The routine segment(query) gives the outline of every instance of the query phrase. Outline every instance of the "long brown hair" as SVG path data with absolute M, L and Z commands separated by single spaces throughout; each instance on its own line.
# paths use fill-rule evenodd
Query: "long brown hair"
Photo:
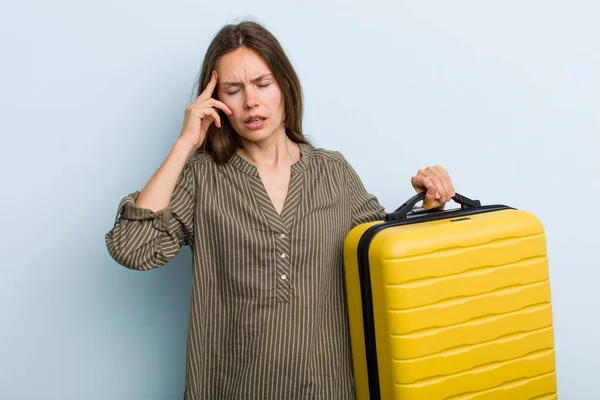
M 308 143 L 302 132 L 303 100 L 302 90 L 299 79 L 290 61 L 275 36 L 260 24 L 252 21 L 245 21 L 238 24 L 227 24 L 214 37 L 207 50 L 201 69 L 197 94 L 199 96 L 210 80 L 212 71 L 216 68 L 218 61 L 222 56 L 243 46 L 256 52 L 267 64 L 271 70 L 284 98 L 284 116 L 285 132 L 289 139 L 297 143 Z M 221 128 L 217 128 L 214 123 L 209 127 L 203 144 L 199 150 L 211 155 L 214 161 L 219 164 L 227 162 L 235 152 L 242 144 L 240 137 L 228 121 L 227 117 L 222 111 L 217 109 L 221 120 Z M 216 89 L 212 97 L 218 98 Z

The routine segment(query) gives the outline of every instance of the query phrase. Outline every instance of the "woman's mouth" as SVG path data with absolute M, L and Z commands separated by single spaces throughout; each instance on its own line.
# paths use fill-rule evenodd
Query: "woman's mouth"
M 244 123 L 245 126 L 250 129 L 259 129 L 263 127 L 265 123 L 266 118 L 262 117 L 249 117 Z

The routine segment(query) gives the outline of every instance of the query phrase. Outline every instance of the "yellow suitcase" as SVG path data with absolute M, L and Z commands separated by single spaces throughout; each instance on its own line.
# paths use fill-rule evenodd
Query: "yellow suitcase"
M 359 225 L 349 232 L 344 245 L 347 296 L 357 399 L 462 400 L 478 400 L 557 399 L 553 325 L 545 233 L 541 222 L 531 213 L 502 205 L 485 205 L 458 194 L 452 199 L 462 207 L 440 211 L 414 211 L 414 206 L 425 197 L 421 193 L 413 197 L 382 221 Z

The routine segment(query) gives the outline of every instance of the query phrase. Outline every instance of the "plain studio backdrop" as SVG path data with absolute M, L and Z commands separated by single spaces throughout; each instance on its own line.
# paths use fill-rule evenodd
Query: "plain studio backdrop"
M 112 227 L 120 198 L 142 188 L 166 156 L 178 136 L 206 48 L 221 25 L 249 18 L 262 23 L 277 36 L 298 71 L 305 94 L 305 132 L 317 146 L 341 151 L 356 169 L 367 187 L 390 212 L 413 195 L 409 178 L 424 166 L 439 164 L 448 169 L 458 192 L 487 204 L 500 203 L 533 212 L 546 228 L 552 290 L 559 392 L 560 399 L 600 399 L 600 297 L 599 226 L 600 36 L 598 1 L 567 1 L 315 1 L 299 3 L 259 1 L 119 1 L 107 2 L 3 0 L 0 7 L 0 93 L 2 249 L 0 284 L 0 399 L 164 400 L 182 398 L 185 375 L 185 352 L 190 294 L 191 254 L 187 247 L 165 267 L 146 273 L 131 271 L 113 262 L 106 249 L 103 236 Z

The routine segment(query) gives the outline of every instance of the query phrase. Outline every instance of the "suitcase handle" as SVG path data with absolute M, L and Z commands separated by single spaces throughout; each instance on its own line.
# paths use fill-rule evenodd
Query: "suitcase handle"
M 405 218 L 409 212 L 413 210 L 414 206 L 425 198 L 426 190 L 417 194 L 408 200 L 394 211 L 393 213 L 388 214 L 385 221 L 397 220 Z M 481 202 L 478 200 L 473 200 L 461 194 L 456 193 L 452 198 L 455 202 L 461 205 L 461 209 L 472 208 L 481 206 Z

